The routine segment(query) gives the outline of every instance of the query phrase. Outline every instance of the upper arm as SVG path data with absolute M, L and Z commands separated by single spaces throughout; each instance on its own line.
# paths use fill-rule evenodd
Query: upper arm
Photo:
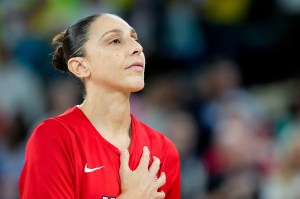
M 74 199 L 74 170 L 73 166 L 72 153 L 70 148 L 71 144 L 71 139 L 66 131 L 59 123 L 54 120 L 47 120 L 40 124 L 34 131 L 27 144 L 25 159 L 25 163 L 20 178 L 19 185 L 20 195 L 21 199 L 33 199 L 37 198 L 52 199 L 58 199 L 62 198 L 67 199 Z

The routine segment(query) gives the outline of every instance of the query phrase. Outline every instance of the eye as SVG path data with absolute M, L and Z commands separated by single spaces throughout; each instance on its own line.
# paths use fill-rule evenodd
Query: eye
M 137 35 L 132 35 L 132 37 L 137 43 L 139 40 Z
M 115 39 L 111 41 L 110 44 L 118 44 L 122 42 L 118 39 Z

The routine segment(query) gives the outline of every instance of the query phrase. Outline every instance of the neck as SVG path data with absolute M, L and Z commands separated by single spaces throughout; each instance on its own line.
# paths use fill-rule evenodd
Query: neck
M 106 93 L 100 92 L 102 93 L 88 94 L 80 107 L 90 121 L 104 138 L 111 142 L 115 145 L 120 148 L 128 147 L 130 140 L 130 128 L 131 124 L 130 111 L 129 95 L 124 95 L 123 93 L 105 92 Z M 129 138 L 129 143 L 127 142 Z

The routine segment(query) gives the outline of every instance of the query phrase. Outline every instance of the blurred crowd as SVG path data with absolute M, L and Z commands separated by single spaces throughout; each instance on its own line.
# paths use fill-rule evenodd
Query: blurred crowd
M 142 91 L 131 96 L 132 113 L 139 119 L 168 136 L 176 145 L 181 157 L 181 199 L 300 199 L 300 67 L 299 52 L 300 40 L 300 0 L 128 0 L 20 0 L 16 1 L 0 0 L 0 6 L 0 199 L 18 199 L 17 186 L 19 175 L 23 165 L 26 142 L 34 126 L 45 118 L 56 115 L 81 102 L 81 91 L 71 77 L 56 72 L 51 66 L 52 37 L 82 17 L 99 12 L 108 12 L 116 14 L 127 20 L 137 31 L 146 56 L 146 88 Z

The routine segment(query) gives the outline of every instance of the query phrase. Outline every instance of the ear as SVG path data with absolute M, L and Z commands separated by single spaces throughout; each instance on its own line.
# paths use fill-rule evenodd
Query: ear
M 82 57 L 73 57 L 69 59 L 68 63 L 68 67 L 69 71 L 73 73 L 76 76 L 81 79 L 81 78 L 85 78 L 89 76 L 90 74 L 89 68 L 85 61 Z

